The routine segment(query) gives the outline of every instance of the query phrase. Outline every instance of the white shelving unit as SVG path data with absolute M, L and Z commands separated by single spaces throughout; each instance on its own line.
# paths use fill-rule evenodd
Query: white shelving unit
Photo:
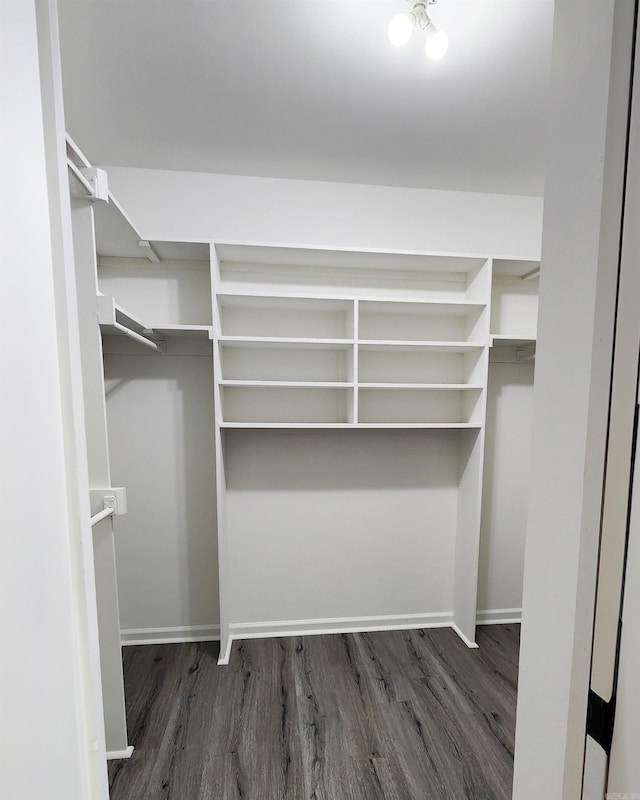
M 225 432 L 231 429 L 352 430 L 403 430 L 446 431 L 457 436 L 460 455 L 457 526 L 450 534 L 455 539 L 454 606 L 450 622 L 469 645 L 474 646 L 478 545 L 488 357 L 492 265 L 490 259 L 324 251 L 217 244 L 212 250 L 212 294 L 215 358 L 216 429 L 221 628 L 221 663 L 228 661 L 232 638 L 241 638 L 229 605 L 230 588 L 227 583 L 230 544 L 225 507 L 227 446 Z
M 313 447 L 314 436 L 329 437 L 321 457 L 330 462 L 336 435 L 356 436 L 364 448 L 383 460 L 387 451 L 396 453 L 410 430 L 425 443 L 424 457 L 445 453 L 447 479 L 441 488 L 433 466 L 424 486 L 416 487 L 425 502 L 435 492 L 437 507 L 433 519 L 425 518 L 423 539 L 414 539 L 424 554 L 424 582 L 438 584 L 443 569 L 451 583 L 451 600 L 427 601 L 419 625 L 450 624 L 468 645 L 474 647 L 489 354 L 492 345 L 522 349 L 535 341 L 536 283 L 521 278 L 532 266 L 527 262 L 498 262 L 482 257 L 351 252 L 245 245 L 211 245 L 210 270 L 190 268 L 180 257 L 180 245 L 153 241 L 153 252 L 161 254 L 161 262 L 148 264 L 125 256 L 100 258 L 101 289 L 119 298 L 108 302 L 125 314 L 135 332 L 157 343 L 172 344 L 174 354 L 205 354 L 193 339 L 212 340 L 213 380 L 221 663 L 228 662 L 232 640 L 252 635 L 271 635 L 293 623 L 268 616 L 256 629 L 238 613 L 238 583 L 258 577 L 263 565 L 251 555 L 249 543 L 263 525 L 255 515 L 252 532 L 237 529 L 238 453 L 270 446 L 281 460 L 285 449 Z M 335 629 L 310 616 L 299 630 Z M 265 528 L 266 536 L 280 524 L 272 509 Z M 250 555 L 247 570 L 237 564 L 240 551 Z M 201 262 L 203 245 L 186 245 Z M 379 575 L 377 564 L 366 580 L 373 586 Z M 383 546 L 391 559 L 393 531 Z M 203 300 L 203 286 L 210 286 L 211 305 Z M 228 513 L 229 491 L 236 494 L 235 507 Z M 376 529 L 378 547 L 386 532 Z M 454 506 L 446 494 L 455 489 Z M 166 320 L 161 324 L 146 323 L 152 318 Z M 123 312 L 120 301 L 134 313 Z
M 354 426 L 481 427 L 488 340 L 490 264 L 484 260 L 429 257 L 400 259 L 393 255 L 385 272 L 380 254 L 324 253 L 325 264 L 318 263 L 318 252 L 231 246 L 221 246 L 214 264 L 214 311 L 220 369 L 217 384 L 222 427 L 287 425 Z M 306 263 L 294 266 L 292 258 Z M 401 285 L 403 298 L 396 296 Z M 391 297 L 381 295 L 389 289 Z

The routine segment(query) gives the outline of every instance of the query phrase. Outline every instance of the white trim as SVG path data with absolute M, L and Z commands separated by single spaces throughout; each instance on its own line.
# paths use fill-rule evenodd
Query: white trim
M 505 609 L 500 609 L 478 610 L 476 618 L 476 624 L 481 625 L 521 623 L 522 619 L 522 608 L 507 608 Z
M 230 639 L 237 640 L 259 638 L 341 633 L 355 633 L 360 632 L 444 627 L 452 625 L 453 614 L 449 612 L 433 613 L 316 619 L 306 620 L 290 620 L 248 623 L 236 623 L 230 625 Z
M 120 629 L 121 645 L 160 644 L 208 641 L 219 641 L 219 625 L 190 625 L 184 626 L 153 628 L 140 628 Z
M 443 627 L 451 627 L 469 647 L 477 647 L 476 643 L 465 637 L 453 622 L 453 614 L 449 612 L 432 613 L 295 620 L 269 621 L 231 624 L 229 642 L 225 652 L 218 663 L 228 664 L 232 641 L 259 638 L 365 632 Z M 130 628 L 121 630 L 121 646 L 151 644 L 180 643 L 206 641 L 220 641 L 219 625 L 189 625 L 185 626 L 150 628 Z M 521 608 L 497 609 L 478 611 L 477 625 L 519 623 L 521 619 Z
M 450 626 L 455 632 L 470 649 L 476 649 L 479 647 L 477 643 L 468 638 L 456 624 L 453 621 Z
M 231 636 L 228 636 L 224 644 L 221 642 L 219 655 L 217 664 L 220 666 L 225 666 L 229 664 L 233 639 Z
M 125 749 L 123 750 L 107 751 L 106 756 L 107 760 L 126 759 L 130 758 L 134 750 L 134 746 L 130 745 Z

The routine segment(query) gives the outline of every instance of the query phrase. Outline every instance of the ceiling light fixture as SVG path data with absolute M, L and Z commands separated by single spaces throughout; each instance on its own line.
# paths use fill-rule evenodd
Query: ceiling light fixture
M 425 32 L 426 38 L 425 51 L 427 56 L 433 60 L 439 60 L 446 54 L 448 47 L 448 35 L 436 27 L 427 12 L 426 6 L 435 4 L 438 0 L 407 0 L 413 3 L 411 11 L 399 13 L 392 18 L 388 27 L 388 35 L 392 44 L 399 47 L 405 45 L 409 40 L 415 27 Z

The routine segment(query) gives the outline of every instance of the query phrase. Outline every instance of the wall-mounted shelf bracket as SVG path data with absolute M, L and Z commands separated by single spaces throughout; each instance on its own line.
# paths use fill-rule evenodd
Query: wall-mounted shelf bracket
M 90 188 L 89 192 L 91 199 L 100 201 L 109 202 L 109 198 L 108 179 L 106 171 L 93 167 L 84 167 L 79 169 Z
M 138 244 L 147 259 L 153 263 L 161 263 L 161 259 L 153 247 L 151 243 L 147 240 L 139 240 Z
M 122 515 L 127 513 L 127 508 L 126 487 L 110 487 L 102 488 L 90 489 L 90 497 L 91 507 L 111 508 L 114 515 Z
M 110 516 L 125 514 L 127 512 L 126 491 L 125 487 L 113 487 L 105 489 L 94 489 L 90 490 L 90 503 L 92 508 L 98 507 L 101 509 L 91 516 L 91 527 L 95 526 L 97 523 Z
M 100 201 L 109 202 L 109 195 L 107 173 L 101 169 L 90 167 L 79 167 L 69 156 L 67 159 L 67 165 L 71 173 L 86 191 L 86 199 L 93 201 Z

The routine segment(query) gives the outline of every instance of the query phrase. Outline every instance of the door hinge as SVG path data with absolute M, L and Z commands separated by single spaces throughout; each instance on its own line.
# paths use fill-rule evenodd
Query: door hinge
M 615 696 L 611 701 L 607 702 L 600 697 L 591 689 L 588 698 L 587 721 L 587 734 L 597 742 L 605 751 L 608 755 L 610 753 L 613 734 L 615 711 Z

